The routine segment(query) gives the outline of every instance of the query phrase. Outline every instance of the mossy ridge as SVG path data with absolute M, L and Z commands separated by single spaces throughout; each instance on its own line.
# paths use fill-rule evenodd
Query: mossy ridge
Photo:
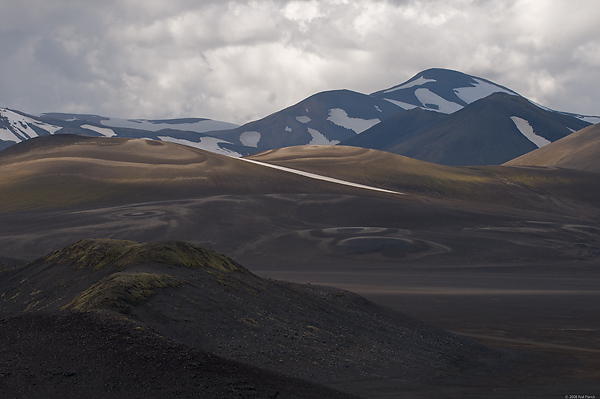
M 161 289 L 180 286 L 186 283 L 184 279 L 179 279 L 170 275 L 140 272 L 134 273 L 127 273 L 117 272 L 103 279 L 78 295 L 69 303 L 61 308 L 61 310 L 71 309 L 73 310 L 110 309 L 114 309 L 127 312 L 128 307 L 148 300 L 156 294 L 156 289 Z
M 98 270 L 108 265 L 117 261 L 127 253 L 142 246 L 142 244 L 132 241 L 108 239 L 84 239 L 76 242 L 60 250 L 54 252 L 42 258 L 46 263 L 72 263 L 78 269 L 88 269 Z
M 186 242 L 159 242 L 145 245 L 143 250 L 147 251 L 147 258 L 157 263 L 168 264 L 174 266 L 181 266 L 191 268 L 209 268 L 224 272 L 239 272 L 250 275 L 249 271 L 229 258 L 214 251 L 205 249 Z
M 209 268 L 224 272 L 240 272 L 246 274 L 251 274 L 248 270 L 227 257 L 216 252 L 199 247 L 189 243 L 181 242 L 163 242 L 144 244 L 132 241 L 109 239 L 86 239 L 77 242 L 61 250 L 53 252 L 42 259 L 47 263 L 71 263 L 78 269 L 86 269 L 99 270 L 109 265 L 121 270 L 129 266 L 149 261 L 157 263 L 190 268 Z

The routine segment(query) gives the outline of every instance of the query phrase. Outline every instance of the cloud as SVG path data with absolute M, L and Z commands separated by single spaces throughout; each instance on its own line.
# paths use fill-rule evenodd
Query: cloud
M 28 0 L 5 0 L 0 8 L 3 15 L 11 15 L 0 28 L 0 71 L 0 105 L 31 112 L 89 112 L 113 116 L 157 118 L 196 116 L 241 123 L 266 116 L 319 91 L 342 88 L 368 93 L 396 85 L 429 67 L 445 67 L 489 78 L 551 108 L 600 115 L 598 92 L 590 82 L 600 81 L 600 42 L 596 35 L 600 3 L 594 0 L 567 1 L 563 0 L 368 0 L 357 2 L 342 0 L 317 1 L 309 0 L 185 1 L 134 0 L 94 2 Z

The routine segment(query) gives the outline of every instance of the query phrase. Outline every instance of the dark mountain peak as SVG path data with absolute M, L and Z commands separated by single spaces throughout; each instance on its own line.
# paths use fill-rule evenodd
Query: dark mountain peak
M 111 267 L 121 270 L 140 263 L 155 263 L 179 267 L 213 269 L 222 272 L 239 272 L 247 274 L 251 272 L 230 259 L 213 251 L 202 248 L 189 243 L 181 242 L 163 242 L 144 244 L 132 241 L 107 239 L 84 239 L 43 257 L 41 262 L 56 264 L 66 264 L 78 269 L 98 270 L 107 267 Z

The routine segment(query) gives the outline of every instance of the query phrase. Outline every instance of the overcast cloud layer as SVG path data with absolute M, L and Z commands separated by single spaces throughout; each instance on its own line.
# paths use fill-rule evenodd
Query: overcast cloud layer
M 316 92 L 344 88 L 367 94 L 399 84 L 426 68 L 439 67 L 452 69 L 494 80 L 537 102 L 558 110 L 600 115 L 600 37 L 598 30 L 600 0 L 358 0 L 299 1 L 275 0 L 225 1 L 211 0 L 114 0 L 90 1 L 68 0 L 0 0 L 0 106 L 36 113 L 58 111 L 145 118 L 203 117 L 238 123 L 260 118 L 293 104 Z

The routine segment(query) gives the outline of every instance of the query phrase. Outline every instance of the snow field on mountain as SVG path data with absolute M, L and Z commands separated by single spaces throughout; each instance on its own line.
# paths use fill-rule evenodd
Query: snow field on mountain
M 297 116 L 296 119 L 299 122 L 305 124 L 311 121 L 311 118 L 307 116 Z
M 425 108 L 437 111 L 443 113 L 450 114 L 459 110 L 463 108 L 463 106 L 454 102 L 449 101 L 436 94 L 430 90 L 425 88 L 421 88 L 416 90 L 415 91 L 415 95 Z M 429 107 L 428 104 L 437 106 L 437 110 L 435 107 Z
M 492 94 L 497 92 L 501 92 L 506 93 L 511 95 L 515 95 L 515 93 L 504 89 L 496 85 L 477 79 L 473 79 L 476 81 L 476 85 L 472 87 L 461 87 L 454 89 L 454 93 L 462 100 L 468 104 L 478 100 L 486 97 Z
M 538 135 L 534 132 L 533 128 L 528 121 L 518 117 L 512 115 L 511 119 L 515 125 L 524 136 L 533 143 L 539 148 L 552 143 L 543 137 Z
M 311 136 L 312 136 L 312 140 L 307 144 L 310 145 L 334 145 L 339 144 L 339 140 L 331 140 L 331 141 L 321 133 L 315 129 L 309 128 L 308 127 L 308 131 Z
M 53 134 L 62 128 L 62 127 L 44 123 L 22 115 L 5 108 L 0 108 L 0 117 L 5 117 L 12 129 L 13 129 L 29 138 L 39 137 L 38 133 L 28 125 L 33 125 L 48 132 L 49 134 Z M 23 140 L 20 138 L 7 128 L 0 129 L 0 139 L 7 141 L 13 141 L 17 143 Z
M 90 130 L 94 131 L 101 134 L 106 137 L 115 137 L 116 133 L 111 129 L 98 127 L 85 124 L 87 125 L 81 125 L 80 127 Z
M 242 155 L 234 151 L 222 148 L 217 144 L 221 143 L 233 144 L 227 141 L 213 137 L 200 137 L 200 142 L 194 142 L 187 140 L 183 139 L 179 139 L 167 136 L 158 136 L 159 139 L 163 141 L 175 143 L 189 146 L 197 148 L 215 153 L 232 157 L 241 157 Z
M 349 117 L 347 113 L 342 109 L 339 108 L 329 109 L 329 115 L 327 119 L 336 125 L 352 130 L 357 134 L 361 133 L 366 130 L 380 122 L 380 120 L 376 118 L 374 119 L 367 119 L 355 118 Z
M 127 128 L 145 130 L 156 132 L 165 129 L 170 129 L 200 133 L 211 131 L 232 129 L 239 126 L 231 123 L 229 123 L 207 119 L 191 123 L 158 123 L 143 119 L 138 120 L 130 119 L 110 118 L 101 120 L 100 123 L 105 126 L 119 128 Z
M 423 78 L 422 76 L 417 79 L 413 81 L 388 90 L 384 91 L 384 93 L 388 93 L 393 92 L 398 90 L 410 88 L 415 86 L 419 86 L 429 82 L 436 82 L 436 80 L 434 79 Z
M 243 132 L 240 136 L 240 141 L 244 146 L 251 147 L 257 147 L 259 141 L 260 141 L 261 137 L 261 133 L 257 131 L 245 131 L 247 132 Z

